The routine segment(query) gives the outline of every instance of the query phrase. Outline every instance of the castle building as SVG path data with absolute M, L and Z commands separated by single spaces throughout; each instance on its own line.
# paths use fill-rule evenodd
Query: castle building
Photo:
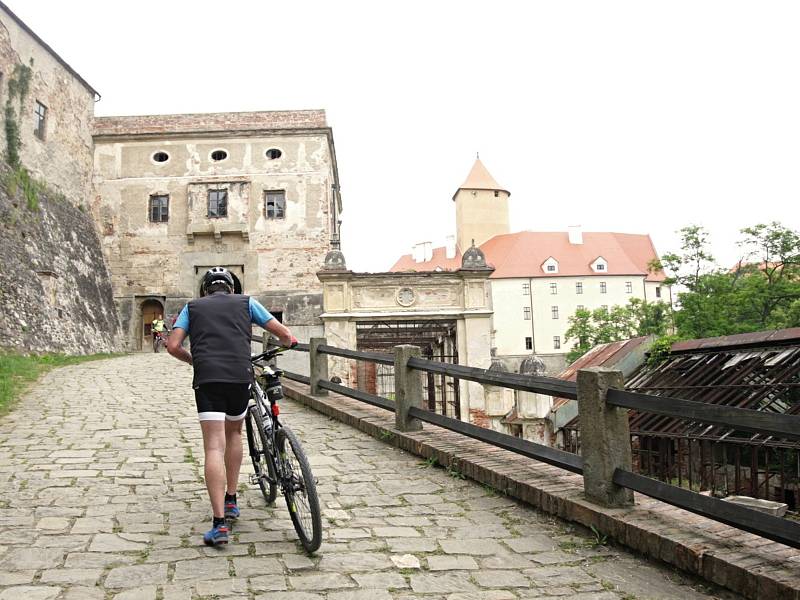
M 150 322 L 155 314 L 175 315 L 188 300 L 198 295 L 201 278 L 207 269 L 220 264 L 233 273 L 238 291 L 257 297 L 269 310 L 305 338 L 321 327 L 322 287 L 315 274 L 338 237 L 341 202 L 333 137 L 322 110 L 129 117 L 98 117 L 94 121 L 95 193 L 92 210 L 97 220 L 123 327 L 135 348 L 148 339 Z
M 510 232 L 508 215 L 509 192 L 499 185 L 480 160 L 476 160 L 468 176 L 452 197 L 456 207 L 456 235 L 444 247 L 434 248 L 428 243 L 416 245 L 412 253 L 399 258 L 392 268 L 392 272 L 454 270 L 459 268 L 462 252 L 473 244 L 482 250 L 487 262 L 495 268 L 490 277 L 493 310 L 493 350 L 496 357 L 504 360 L 506 366 L 516 371 L 523 360 L 533 354 L 543 361 L 548 373 L 557 373 L 565 367 L 565 356 L 574 343 L 567 340 L 568 319 L 579 307 L 591 310 L 625 304 L 633 297 L 648 301 L 671 302 L 671 291 L 664 283 L 664 272 L 650 272 L 648 264 L 659 257 L 648 235 L 601 232 L 582 232 L 579 227 L 571 227 L 568 232 Z
M 5 316 L 0 325 L 3 345 L 28 350 L 76 353 L 147 348 L 152 320 L 160 313 L 169 319 L 197 294 L 203 273 L 212 266 L 226 266 L 235 276 L 237 291 L 255 296 L 302 339 L 322 334 L 322 285 L 316 275 L 328 252 L 339 245 L 342 206 L 333 135 L 323 110 L 105 117 L 94 117 L 94 105 L 100 94 L 0 1 L 0 95 L 4 101 L 5 163 L 0 169 L 0 274 L 17 293 L 0 296 L 0 310 Z

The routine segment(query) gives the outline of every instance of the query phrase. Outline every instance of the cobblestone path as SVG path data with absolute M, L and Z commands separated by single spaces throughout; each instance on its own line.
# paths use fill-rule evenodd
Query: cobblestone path
M 318 478 L 324 512 L 325 542 L 316 556 L 307 557 L 298 545 L 283 501 L 268 509 L 256 489 L 246 483 L 249 462 L 243 470 L 241 490 L 243 514 L 234 531 L 234 542 L 220 550 L 203 546 L 200 535 L 209 527 L 210 511 L 201 477 L 202 448 L 190 384 L 190 368 L 165 355 L 141 354 L 60 369 L 47 374 L 10 414 L 0 418 L 0 600 L 47 600 L 51 599 L 188 600 L 198 598 L 251 598 L 277 600 L 379 600 L 396 599 L 497 600 L 559 596 L 579 600 L 724 597 L 670 570 L 600 543 L 590 532 L 582 532 L 372 438 L 286 400 L 284 418 L 302 438 Z

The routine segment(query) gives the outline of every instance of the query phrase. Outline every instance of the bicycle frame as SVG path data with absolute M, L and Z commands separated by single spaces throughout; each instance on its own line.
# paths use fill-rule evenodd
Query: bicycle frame
M 267 380 L 271 380 L 278 385 L 270 387 L 266 393 L 254 373 L 251 383 L 253 394 L 253 402 L 250 406 L 254 405 L 267 429 L 267 443 L 269 447 L 264 448 L 264 453 L 269 453 L 274 460 L 273 463 L 278 481 L 270 483 L 277 483 L 283 493 L 287 484 L 287 479 L 283 463 L 279 460 L 275 449 L 277 432 L 281 425 L 276 409 L 278 400 L 282 397 L 282 393 L 269 397 L 269 389 L 275 389 L 280 391 L 280 384 L 279 379 L 282 373 L 281 369 L 274 369 L 268 365 L 257 365 L 259 360 L 269 360 L 286 349 L 278 348 L 250 358 L 254 365 L 259 366 L 263 369 L 262 374 L 266 374 Z

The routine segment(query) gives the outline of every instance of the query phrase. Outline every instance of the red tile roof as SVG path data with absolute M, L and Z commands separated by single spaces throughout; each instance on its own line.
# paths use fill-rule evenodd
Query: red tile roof
M 662 281 L 666 278 L 664 272 L 648 273 L 648 263 L 658 257 L 649 235 L 599 232 L 583 233 L 583 244 L 570 244 L 567 232 L 519 232 L 494 237 L 480 246 L 486 257 L 487 262 L 495 268 L 492 278 L 546 277 L 598 275 L 590 266 L 600 256 L 608 262 L 607 275 L 646 275 L 648 281 Z M 439 267 L 444 270 L 457 270 L 460 266 L 460 251 L 454 259 L 445 259 L 444 248 L 435 248 L 431 261 L 415 262 L 410 254 L 402 256 L 389 271 L 432 271 Z M 546 273 L 541 265 L 551 256 L 558 261 L 558 273 Z

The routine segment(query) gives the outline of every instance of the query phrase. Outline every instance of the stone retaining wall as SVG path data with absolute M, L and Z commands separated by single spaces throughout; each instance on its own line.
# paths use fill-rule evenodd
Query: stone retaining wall
M 26 352 L 62 352 L 70 354 L 85 354 L 119 350 L 119 324 L 109 278 L 94 225 L 89 213 L 65 200 L 51 200 L 39 193 L 39 210 L 30 210 L 20 190 L 12 199 L 0 183 L 0 259 L 2 278 L 0 288 L 0 346 Z M 4 164 L 0 168 L 0 179 L 6 179 L 8 168 Z
M 426 458 L 435 457 L 438 463 L 457 470 L 468 477 L 562 518 L 590 527 L 628 547 L 728 588 L 748 598 L 778 600 L 800 600 L 800 550 L 776 543 L 637 494 L 635 507 L 623 509 L 607 509 L 584 500 L 582 477 L 428 424 L 419 432 L 402 433 L 394 429 L 394 414 L 337 394 L 320 397 L 311 396 L 306 385 L 285 381 L 286 396 L 407 451 Z

